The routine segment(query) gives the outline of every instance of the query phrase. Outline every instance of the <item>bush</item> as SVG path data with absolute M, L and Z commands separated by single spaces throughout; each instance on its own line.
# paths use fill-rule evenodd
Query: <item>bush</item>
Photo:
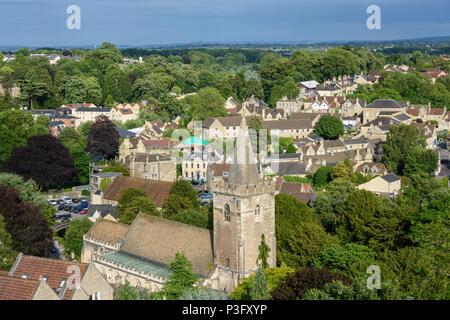
M 309 266 L 300 269 L 290 278 L 274 290 L 271 294 L 274 300 L 294 300 L 303 299 L 305 294 L 311 289 L 317 289 L 321 290 L 324 289 L 326 284 L 338 280 L 347 285 L 351 284 L 351 280 L 345 276 L 341 276 L 337 273 L 331 271 L 327 268 L 320 269 L 316 267 Z
M 92 193 L 88 190 L 82 190 L 81 195 L 86 196 L 90 196 L 91 194 Z

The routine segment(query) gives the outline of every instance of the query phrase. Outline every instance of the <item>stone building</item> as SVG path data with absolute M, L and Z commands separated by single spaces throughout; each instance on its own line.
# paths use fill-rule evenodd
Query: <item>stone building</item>
M 65 261 L 31 256 L 19 254 L 9 272 L 7 277 L 24 279 L 30 281 L 45 281 L 49 287 L 40 285 L 43 295 L 33 298 L 55 300 L 55 295 L 58 300 L 113 300 L 113 289 L 95 266 L 91 263 L 79 263 L 75 261 Z M 53 295 L 48 289 L 48 287 L 55 293 Z
M 112 221 L 98 220 L 84 238 L 83 261 L 92 261 L 98 269 L 112 285 L 119 285 L 129 281 L 133 287 L 144 287 L 153 291 L 161 290 L 172 271 L 166 268 L 177 252 L 183 252 L 193 265 L 193 270 L 200 278 L 199 285 L 215 289 L 230 291 L 244 278 L 257 271 L 258 246 L 264 233 L 266 243 L 270 249 L 268 262 L 271 267 L 276 266 L 275 207 L 275 183 L 261 178 L 251 150 L 245 118 L 241 122 L 239 135 L 234 155 L 236 161 L 227 168 L 220 168 L 229 172 L 226 178 L 211 180 L 211 190 L 214 195 L 214 231 L 200 228 L 140 213 L 132 224 L 128 227 Z
M 274 200 L 275 184 L 261 179 L 249 140 L 245 117 L 241 123 L 235 151 L 234 162 L 231 166 L 227 179 L 211 185 L 214 196 L 214 263 L 216 267 L 215 278 L 212 284 L 214 288 L 231 290 L 238 284 L 240 279 L 247 277 L 257 270 L 258 247 L 261 242 L 261 236 L 265 234 L 265 240 L 270 249 L 268 262 L 271 267 L 276 266 L 275 205 Z
M 124 161 L 124 165 L 128 168 L 130 172 L 130 176 L 139 178 L 157 180 L 172 182 L 176 179 L 177 175 L 176 162 L 172 157 L 162 154 L 137 153 L 137 154 L 127 156 Z

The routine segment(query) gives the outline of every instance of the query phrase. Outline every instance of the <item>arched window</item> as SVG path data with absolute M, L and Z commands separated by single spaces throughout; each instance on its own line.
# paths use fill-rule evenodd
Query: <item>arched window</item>
M 259 205 L 257 205 L 255 211 L 255 215 L 258 216 L 260 215 L 260 210 L 261 210 Z
M 231 221 L 231 212 L 230 208 L 228 204 L 225 204 L 224 209 L 224 213 L 225 221 Z

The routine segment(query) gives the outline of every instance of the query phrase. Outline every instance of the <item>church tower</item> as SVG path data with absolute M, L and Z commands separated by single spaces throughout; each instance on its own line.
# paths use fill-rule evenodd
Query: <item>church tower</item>
M 212 183 L 212 191 L 214 195 L 214 264 L 216 268 L 216 276 L 217 282 L 215 287 L 229 291 L 239 284 L 239 280 L 249 276 L 257 270 L 257 259 L 259 252 L 258 247 L 261 242 L 261 235 L 264 234 L 265 240 L 270 249 L 268 261 L 270 267 L 276 266 L 275 206 L 274 196 L 275 192 L 275 182 L 262 180 L 258 171 L 256 159 L 251 146 L 245 117 L 242 117 L 239 133 L 235 146 L 233 163 L 230 167 L 229 176 L 221 181 Z

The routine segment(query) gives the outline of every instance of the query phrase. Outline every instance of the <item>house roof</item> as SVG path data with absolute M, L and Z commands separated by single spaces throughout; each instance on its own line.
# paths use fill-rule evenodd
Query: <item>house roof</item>
M 324 142 L 323 142 L 326 149 L 331 148 L 336 148 L 343 147 L 345 146 L 343 142 L 340 140 L 324 140 Z
M 172 149 L 177 143 L 176 141 L 165 139 L 161 139 L 159 140 L 143 140 L 144 145 L 148 148 L 167 149 Z
M 11 277 L 4 273 L 0 273 L 0 300 L 30 300 L 37 289 L 39 285 L 39 280 L 34 280 Z
M 129 225 L 105 219 L 98 219 L 88 232 L 86 236 L 102 241 L 112 244 L 116 244 L 125 234 L 129 230 Z M 95 213 L 96 209 L 100 211 L 103 208 L 93 208 L 89 205 L 89 212 L 92 208 L 92 213 Z
M 111 110 L 111 108 L 101 107 L 96 107 L 98 108 L 92 107 L 79 107 L 79 108 L 75 110 L 78 112 L 104 112 L 109 113 Z
M 122 129 L 123 128 L 116 127 L 117 132 L 119 133 L 119 137 L 122 138 L 132 137 L 136 136 L 136 133 L 126 130 Z
M 290 115 L 290 119 L 294 120 L 307 120 L 311 121 L 316 119 L 317 117 L 321 117 L 322 115 L 323 114 L 315 113 L 311 113 L 295 112 Z
M 281 162 L 271 163 L 270 167 L 271 167 L 272 171 L 281 176 L 288 175 L 297 175 L 306 174 L 306 171 L 304 163 L 295 161 L 296 162 Z
M 153 199 L 157 207 L 162 207 L 164 200 L 168 197 L 173 184 L 172 182 L 145 179 L 126 176 L 117 176 L 111 184 L 106 191 L 104 195 L 104 199 L 118 201 L 120 196 L 121 191 L 127 188 L 133 187 L 145 191 L 148 196 Z
M 399 108 L 399 109 L 403 108 L 399 103 L 391 99 L 377 99 L 365 107 L 366 108 Z
M 208 170 L 210 170 L 214 175 L 215 176 L 223 176 L 223 172 L 229 172 L 231 164 L 221 163 L 211 163 L 209 164 L 208 165 Z
M 67 271 L 69 266 L 74 266 L 80 268 L 80 276 L 82 277 L 88 265 L 87 264 L 70 261 L 65 261 L 31 256 L 23 255 L 20 253 L 10 271 L 9 275 L 12 277 L 22 277 L 22 275 L 27 274 L 28 275 L 28 279 L 37 281 L 42 277 L 47 277 L 46 281 L 49 286 L 56 291 L 58 295 L 64 300 L 70 299 L 74 290 L 67 288 L 67 280 L 72 274 Z M 59 291 L 55 290 L 61 287 L 59 286 L 64 279 L 66 281 L 65 286 Z
M 343 143 L 346 145 L 361 144 L 367 143 L 370 141 L 363 139 L 358 138 L 356 139 L 344 139 Z
M 172 157 L 162 154 L 156 154 L 142 153 L 138 153 L 133 156 L 130 156 L 132 155 L 126 157 L 126 162 L 132 161 L 131 160 L 133 157 L 135 162 L 155 162 L 168 161 L 172 161 Z
M 262 127 L 269 130 L 273 129 L 286 130 L 307 129 L 313 129 L 312 122 L 308 120 L 294 119 L 290 120 L 279 120 L 263 121 L 262 123 Z
M 445 108 L 431 108 L 429 112 L 429 115 L 444 115 L 446 112 Z
M 140 257 L 167 265 L 171 262 L 177 252 L 183 252 L 193 265 L 193 271 L 200 275 L 207 276 L 210 271 L 209 267 L 213 260 L 213 237 L 210 230 L 200 228 L 144 214 L 139 214 L 133 222 L 128 231 L 123 238 L 123 245 L 119 251 L 136 257 Z
M 390 183 L 400 180 L 400 178 L 396 175 L 392 173 L 390 173 L 386 175 L 381 177 L 383 179 L 389 183 Z

